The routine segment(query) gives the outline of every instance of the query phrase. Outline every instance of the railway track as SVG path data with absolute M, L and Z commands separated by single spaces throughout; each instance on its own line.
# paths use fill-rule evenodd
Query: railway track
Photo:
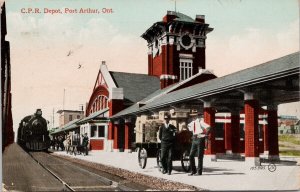
M 100 171 L 102 170 L 92 169 L 89 167 L 71 162 L 49 154 L 44 152 L 29 152 L 29 155 L 41 166 L 62 183 L 65 191 L 137 191 L 146 190 L 150 188 L 136 183 L 133 183 L 117 176 Z

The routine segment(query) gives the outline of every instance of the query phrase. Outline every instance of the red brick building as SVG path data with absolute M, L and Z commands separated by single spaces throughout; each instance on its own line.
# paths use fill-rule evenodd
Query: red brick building
M 155 23 L 141 35 L 148 43 L 148 74 L 139 74 L 116 72 L 109 71 L 103 62 L 100 68 L 86 110 L 86 117 L 76 123 L 80 128 L 80 133 L 88 133 L 91 141 L 90 149 L 112 151 L 130 151 L 132 148 L 131 144 L 135 142 L 138 126 L 143 119 L 154 116 L 166 111 L 178 111 L 174 116 L 179 119 L 176 126 L 180 129 L 189 118 L 181 112 L 195 109 L 204 115 L 205 121 L 213 127 L 206 154 L 216 158 L 217 153 L 239 154 L 244 153 L 247 159 L 256 162 L 260 153 L 266 153 L 271 158 L 279 159 L 278 137 L 277 104 L 299 101 L 299 72 L 298 67 L 299 53 L 294 53 L 278 59 L 222 77 L 218 78 L 211 72 L 205 68 L 205 51 L 207 34 L 213 30 L 206 22 L 203 15 L 197 15 L 194 19 L 178 12 L 168 11 L 161 21 Z M 284 83 L 289 85 L 283 88 Z M 267 109 L 263 110 L 264 105 Z
M 154 93 L 156 96 L 180 89 L 210 79 L 217 77 L 205 69 L 205 44 L 206 34 L 212 30 L 204 20 L 204 16 L 197 16 L 193 19 L 181 13 L 168 11 L 167 15 L 163 18 L 161 22 L 154 23 L 142 36 L 148 43 L 149 52 L 148 53 L 148 74 L 139 74 L 116 72 L 109 71 L 103 61 L 98 74 L 94 87 L 86 109 L 86 116 L 88 117 L 105 109 L 108 109 L 106 116 L 107 120 L 112 116 L 125 109 L 133 105 L 142 105 L 141 101 L 148 96 Z M 97 123 L 92 117 L 91 121 L 81 125 L 81 132 L 88 132 L 91 137 L 91 149 L 106 150 L 110 151 L 113 149 L 116 151 L 130 150 L 130 144 L 134 139 L 133 127 L 128 128 L 127 124 L 135 119 L 118 120 L 119 125 L 126 129 L 118 129 L 111 122 L 106 125 Z M 101 137 L 97 137 L 93 138 L 91 133 L 94 129 L 97 133 L 104 132 Z M 177 86 L 167 87 L 172 84 Z

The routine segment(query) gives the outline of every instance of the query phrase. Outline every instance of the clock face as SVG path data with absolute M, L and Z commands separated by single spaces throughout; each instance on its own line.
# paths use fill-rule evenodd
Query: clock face
M 191 43 L 191 37 L 188 35 L 183 35 L 181 39 L 182 40 L 182 44 L 187 47 L 189 47 Z
M 192 36 L 188 33 L 183 34 L 180 38 L 180 42 L 181 46 L 185 48 L 186 50 L 191 48 L 192 47 L 194 43 L 192 41 Z

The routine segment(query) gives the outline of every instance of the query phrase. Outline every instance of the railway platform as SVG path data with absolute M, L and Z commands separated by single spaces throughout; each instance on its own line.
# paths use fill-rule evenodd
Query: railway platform
M 4 150 L 3 157 L 3 164 L 2 168 L 4 189 L 10 191 L 61 191 L 65 190 L 64 185 L 55 178 L 48 172 L 35 162 L 20 146 L 15 143 L 13 143 Z
M 254 166 L 246 164 L 245 161 L 239 160 L 219 159 L 215 162 L 211 161 L 211 159 L 207 157 L 204 158 L 204 170 L 202 176 L 188 176 L 188 174 L 182 170 L 180 161 L 174 161 L 172 175 L 162 174 L 158 169 L 156 161 L 156 158 L 148 158 L 146 167 L 145 169 L 141 169 L 138 164 L 138 156 L 136 152 L 131 153 L 121 152 L 110 152 L 90 151 L 88 156 L 78 155 L 76 156 L 67 154 L 63 151 L 55 151 L 55 155 L 65 156 L 76 159 L 105 165 L 123 169 L 129 171 L 154 177 L 182 183 L 197 187 L 199 189 L 218 191 L 289 191 L 300 191 L 300 158 L 288 157 L 280 157 L 283 161 L 280 163 L 275 163 L 275 168 L 268 163 L 263 163 L 259 166 Z

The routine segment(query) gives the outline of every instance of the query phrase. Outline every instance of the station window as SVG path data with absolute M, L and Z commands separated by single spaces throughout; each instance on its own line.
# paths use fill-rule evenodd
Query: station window
M 80 115 L 77 115 L 77 119 L 80 119 Z
M 74 120 L 72 119 L 72 115 L 69 115 L 69 121 L 70 121 Z
M 91 137 L 96 137 L 97 131 L 97 126 L 93 125 L 92 127 L 91 125 Z
M 245 134 L 245 129 L 244 131 L 245 128 L 244 123 L 241 123 L 240 126 L 240 138 L 243 138 L 244 140 Z
M 263 130 L 263 126 L 264 125 L 260 124 L 259 123 L 258 128 L 259 139 L 262 139 L 264 134 Z
M 224 123 L 216 123 L 215 126 L 215 137 L 218 138 L 224 138 Z
M 98 137 L 105 137 L 105 126 L 98 126 Z

